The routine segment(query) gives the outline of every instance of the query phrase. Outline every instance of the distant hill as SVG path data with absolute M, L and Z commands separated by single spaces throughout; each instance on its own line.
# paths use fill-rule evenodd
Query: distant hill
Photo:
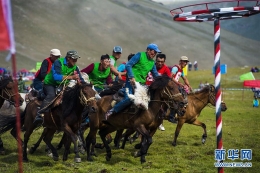
M 160 49 L 167 55 L 167 65 L 173 65 L 177 63 L 182 55 L 187 55 L 192 62 L 198 61 L 199 69 L 211 69 L 213 64 L 214 57 L 213 30 L 212 24 L 208 23 L 183 23 L 173 22 L 170 12 L 170 7 L 146 0 L 61 0 L 12 0 L 13 17 L 17 50 L 17 63 L 18 69 L 25 68 L 31 69 L 35 67 L 35 62 L 41 61 L 49 55 L 50 48 L 59 48 L 64 56 L 68 50 L 74 49 L 78 51 L 82 58 L 78 62 L 79 67 L 82 68 L 93 62 L 97 62 L 102 54 L 111 54 L 112 48 L 116 45 L 121 45 L 124 51 L 119 63 L 125 61 L 129 53 L 135 53 L 139 51 L 145 51 L 147 44 L 153 42 L 159 45 Z M 225 63 L 230 67 L 244 66 L 245 65 L 251 66 L 260 65 L 259 54 L 260 42 L 239 35 L 221 28 L 221 64 Z M 11 65 L 3 60 L 6 54 L 1 53 L 1 66 L 6 67 Z M 240 28 L 241 32 L 246 32 L 246 28 Z M 259 32 L 259 30 L 254 31 Z

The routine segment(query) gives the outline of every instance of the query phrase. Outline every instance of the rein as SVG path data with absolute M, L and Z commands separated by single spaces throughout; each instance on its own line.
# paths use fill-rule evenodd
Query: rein
M 194 94 L 194 97 L 198 100 L 202 102 L 204 104 L 210 108 L 214 109 L 214 107 L 209 105 L 209 103 L 205 103 L 203 100 L 199 98 Z M 214 99 L 212 100 L 215 101 L 215 97 L 213 95 L 210 91 L 209 89 L 209 94 L 208 98 L 210 99 Z
M 95 97 L 91 97 L 88 99 L 87 99 L 82 91 L 82 88 L 80 91 L 80 95 L 79 100 L 80 98 L 80 103 L 85 106 L 88 106 L 88 102 L 91 101 L 95 100 L 96 98 Z
M 20 93 L 11 94 L 5 87 L 3 90 L 2 88 L 2 92 L 0 96 L 2 98 L 5 100 L 6 100 L 11 103 L 14 104 L 13 100 L 12 102 L 11 99 L 12 97 Z M 9 98 L 6 98 L 2 95 L 4 95 L 5 92 Z

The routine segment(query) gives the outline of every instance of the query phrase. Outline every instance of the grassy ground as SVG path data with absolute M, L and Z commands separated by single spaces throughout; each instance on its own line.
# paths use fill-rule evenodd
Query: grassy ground
M 55 162 L 45 154 L 44 150 L 45 146 L 43 143 L 34 154 L 27 154 L 31 162 L 22 164 L 24 172 L 32 173 L 39 172 L 65 173 L 70 172 L 139 172 L 152 173 L 156 172 L 179 173 L 206 173 L 217 172 L 217 168 L 214 167 L 214 151 L 216 147 L 216 133 L 215 110 L 210 107 L 206 107 L 198 119 L 207 125 L 208 138 L 205 144 L 201 144 L 202 128 L 186 124 L 183 127 L 179 136 L 176 147 L 171 146 L 176 125 L 165 121 L 164 124 L 166 131 L 157 131 L 153 139 L 153 143 L 146 158 L 147 162 L 141 165 L 139 158 L 134 158 L 131 154 L 135 151 L 134 144 L 127 143 L 125 151 L 121 149 L 117 150 L 112 146 L 112 158 L 108 163 L 105 159 L 105 150 L 96 149 L 97 157 L 94 158 L 95 162 L 86 162 L 86 155 L 82 155 L 82 163 L 76 164 L 73 162 L 74 157 L 73 153 L 69 155 L 69 160 L 65 162 L 62 161 L 63 150 L 59 150 L 60 160 Z M 259 137 L 260 123 L 259 108 L 252 108 L 253 93 L 250 91 L 245 91 L 243 101 L 242 98 L 242 91 L 237 90 L 233 91 L 224 91 L 224 100 L 228 106 L 228 110 L 222 113 L 223 126 L 222 131 L 224 149 L 252 149 L 252 168 L 225 168 L 224 171 L 230 173 L 255 173 L 259 171 L 260 167 L 260 141 Z M 2 136 L 6 150 L 6 155 L 0 156 L 0 172 L 17 172 L 17 146 L 15 141 L 8 132 Z M 222 75 L 223 79 L 222 86 L 230 88 L 242 88 L 242 83 L 237 79 L 240 75 L 248 71 L 248 69 L 240 69 L 236 68 L 228 70 L 228 75 Z M 198 86 L 200 81 L 214 83 L 214 77 L 210 71 L 192 71 L 187 75 L 194 89 Z M 39 129 L 32 134 L 28 146 L 32 146 L 40 136 L 42 129 Z M 56 134 L 53 140 L 53 144 L 57 146 L 62 134 Z M 225 162 L 233 162 L 226 158 Z M 254 76 L 259 79 L 259 73 Z M 238 158 L 235 162 L 242 162 Z

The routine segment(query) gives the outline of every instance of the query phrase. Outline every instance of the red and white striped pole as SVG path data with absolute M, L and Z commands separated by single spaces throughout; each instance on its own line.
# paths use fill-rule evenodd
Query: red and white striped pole
M 221 80 L 220 61 L 220 21 L 218 17 L 216 17 L 214 21 L 214 53 L 215 51 L 214 58 L 214 63 L 215 77 L 215 81 L 216 107 L 216 126 L 217 144 L 217 149 L 223 149 L 222 138 L 222 125 L 221 106 L 221 90 L 220 86 Z M 224 172 L 224 168 L 222 167 L 218 167 L 218 171 L 219 173 L 223 173 Z

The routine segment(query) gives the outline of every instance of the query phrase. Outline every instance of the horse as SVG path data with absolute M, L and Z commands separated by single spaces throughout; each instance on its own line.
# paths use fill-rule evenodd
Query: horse
M 45 128 L 41 136 L 46 144 L 51 149 L 54 161 L 57 161 L 59 158 L 57 151 L 51 143 L 52 138 L 56 130 L 61 130 L 65 132 L 67 136 L 65 143 L 65 148 L 63 157 L 63 161 L 66 161 L 68 155 L 71 142 L 72 141 L 74 145 L 75 158 L 75 162 L 81 162 L 81 157 L 80 159 L 77 141 L 78 138 L 76 134 L 79 128 L 82 119 L 81 114 L 83 112 L 84 106 L 88 108 L 90 112 L 94 112 L 97 108 L 95 96 L 96 92 L 92 88 L 91 84 L 77 84 L 71 88 L 67 87 L 63 94 L 62 103 L 57 106 L 52 107 L 50 112 L 44 113 L 44 121 L 43 125 Z M 36 114 L 38 110 L 39 102 L 38 100 L 34 100 L 27 105 L 25 112 L 26 112 L 24 124 L 25 133 L 24 134 L 24 140 L 23 161 L 26 162 L 28 161 L 27 153 L 26 149 L 29 138 L 35 128 L 33 124 Z M 55 105 L 59 102 L 57 98 Z M 34 146 L 35 150 L 38 146 Z
M 201 90 L 194 93 L 190 93 L 187 98 L 188 98 L 188 104 L 186 107 L 186 111 L 184 115 L 185 116 L 178 116 L 178 121 L 177 126 L 175 132 L 174 140 L 172 143 L 173 146 L 176 146 L 177 137 L 178 137 L 180 131 L 183 124 L 186 123 L 197 125 L 202 127 L 204 131 L 204 133 L 202 136 L 202 143 L 204 144 L 207 138 L 206 125 L 198 120 L 197 119 L 199 116 L 202 110 L 206 106 L 207 106 L 209 102 L 211 105 L 215 106 L 215 88 L 212 84 L 207 86 Z M 124 149 L 125 145 L 126 142 L 129 136 L 135 132 L 131 129 L 128 129 L 123 136 L 124 136 L 121 148 Z M 121 134 L 117 134 L 119 137 L 115 140 L 115 144 L 118 148 L 121 137 Z M 225 102 L 221 102 L 221 111 L 226 111 L 227 109 Z M 157 129 L 155 124 L 155 126 L 151 129 L 151 134 L 154 134 Z M 170 111 L 168 110 L 169 111 L 165 114 L 164 118 L 167 119 L 169 118 Z M 139 135 L 136 136 L 129 139 L 131 144 Z M 136 149 L 140 148 L 140 143 L 135 145 Z
M 177 145 L 177 138 L 184 123 L 192 124 L 195 125 L 200 126 L 203 128 L 204 132 L 202 136 L 202 143 L 203 145 L 206 141 L 207 136 L 206 125 L 202 122 L 201 122 L 197 119 L 199 116 L 201 112 L 208 104 L 209 103 L 213 106 L 215 106 L 216 102 L 215 95 L 215 87 L 211 84 L 198 91 L 193 93 L 188 94 L 188 105 L 187 105 L 185 114 L 181 117 L 179 116 L 177 117 L 178 121 L 177 126 L 175 132 L 174 139 L 172 143 L 173 147 Z M 226 111 L 227 107 L 225 103 L 223 101 L 221 104 L 221 111 Z
M 151 95 L 151 99 L 149 103 L 148 110 L 139 109 L 135 113 L 127 112 L 127 108 L 121 112 L 110 116 L 106 124 L 102 123 L 105 117 L 104 115 L 111 107 L 111 103 L 113 100 L 113 96 L 105 96 L 97 101 L 98 110 L 94 113 L 90 113 L 89 116 L 90 121 L 89 125 L 90 129 L 88 134 L 86 138 L 87 158 L 88 161 L 93 161 L 91 155 L 94 155 L 93 150 L 90 151 L 90 145 L 94 145 L 96 141 L 96 135 L 99 128 L 99 134 L 106 149 L 106 160 L 109 161 L 112 155 L 111 150 L 105 138 L 108 133 L 111 133 L 119 129 L 127 129 L 131 128 L 143 135 L 142 145 L 139 151 L 135 153 L 135 157 L 141 157 L 141 163 L 146 162 L 145 156 L 149 148 L 152 143 L 152 138 L 149 132 L 151 124 L 155 121 L 159 119 L 158 114 L 162 109 L 166 109 L 168 108 L 178 110 L 179 115 L 184 113 L 184 106 L 187 102 L 184 92 L 180 92 L 178 86 L 167 76 L 160 76 L 155 78 L 155 80 L 149 87 L 148 91 Z
M 0 80 L 0 108 L 2 107 L 5 101 L 7 101 L 10 105 L 14 105 L 16 107 L 20 106 L 23 104 L 24 100 L 19 93 L 16 93 L 14 87 L 16 83 L 11 79 L 13 78 L 7 78 Z M 5 121 L 7 120 L 5 119 L 10 117 L 3 115 L 1 112 L 0 117 L 0 136 L 2 133 L 1 131 L 5 132 L 5 129 L 9 129 L 8 124 L 9 121 Z M 0 137 L 0 153 L 3 154 L 5 153 L 3 146 L 3 143 Z M 16 126 L 11 132 L 12 135 L 18 140 L 16 136 Z M 18 105 L 15 100 L 16 98 L 17 95 L 19 100 Z

